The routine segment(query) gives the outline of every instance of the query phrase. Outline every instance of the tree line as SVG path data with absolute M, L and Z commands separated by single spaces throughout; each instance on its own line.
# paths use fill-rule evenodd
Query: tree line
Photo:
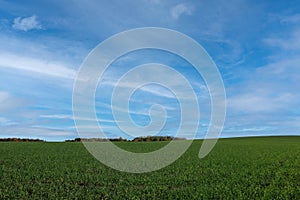
M 21 138 L 0 138 L 0 142 L 44 142 L 44 140 L 37 139 Z
M 163 141 L 180 140 L 185 140 L 185 138 L 181 138 L 169 136 L 147 136 L 145 137 L 137 137 L 131 140 L 125 139 L 121 137 L 117 138 L 111 138 L 107 139 L 103 138 L 76 138 L 72 140 L 65 140 L 65 142 L 105 142 L 109 141 L 114 142 L 148 142 Z

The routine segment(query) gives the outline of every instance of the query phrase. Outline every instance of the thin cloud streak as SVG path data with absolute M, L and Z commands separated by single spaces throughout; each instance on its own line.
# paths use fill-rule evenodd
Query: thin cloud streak
M 9 68 L 13 69 L 29 71 L 50 77 L 59 78 L 70 79 L 74 79 L 76 75 L 76 71 L 70 68 L 65 66 L 64 64 L 52 62 L 35 58 L 26 57 L 19 55 L 12 54 L 0 52 L 0 68 Z

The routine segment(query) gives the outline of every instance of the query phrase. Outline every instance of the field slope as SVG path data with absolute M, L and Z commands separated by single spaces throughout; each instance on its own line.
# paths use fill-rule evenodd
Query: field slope
M 242 138 L 220 139 L 211 153 L 205 158 L 201 160 L 197 157 L 202 141 L 195 141 L 190 148 L 181 158 L 171 165 L 158 171 L 144 174 L 130 174 L 113 170 L 101 164 L 89 154 L 81 143 L 64 143 L 0 142 L 0 199 L 38 199 L 72 199 L 76 198 L 83 199 L 300 199 L 300 137 L 260 137 L 256 138 Z M 165 142 L 134 143 L 124 142 L 117 144 L 125 149 L 136 152 L 147 152 L 165 145 Z

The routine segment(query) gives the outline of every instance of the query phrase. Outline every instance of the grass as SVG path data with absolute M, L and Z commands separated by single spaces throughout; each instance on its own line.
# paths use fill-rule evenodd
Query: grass
M 90 155 L 81 143 L 26 143 L 0 142 L 0 199 L 137 199 L 300 199 L 300 137 L 260 137 L 258 138 L 244 138 L 220 139 L 214 149 L 208 156 L 201 160 L 197 157 L 202 141 L 195 141 L 186 153 L 174 163 L 163 169 L 154 172 L 142 174 L 132 174 L 116 171 L 101 164 Z M 125 149 L 135 152 L 148 152 L 164 146 L 166 142 L 134 143 L 122 142 L 116 144 Z

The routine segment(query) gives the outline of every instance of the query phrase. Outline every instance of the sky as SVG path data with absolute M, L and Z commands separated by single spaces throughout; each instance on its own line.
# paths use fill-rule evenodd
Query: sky
M 273 135 L 300 135 L 300 42 L 300 1 L 290 1 L 222 0 L 200 1 L 159 0 L 89 1 L 72 0 L 68 1 L 47 0 L 11 1 L 0 0 L 0 137 L 38 138 L 51 141 L 61 141 L 78 137 L 72 110 L 72 95 L 74 82 L 81 65 L 86 57 L 99 43 L 120 32 L 136 28 L 151 27 L 160 27 L 175 30 L 185 34 L 201 44 L 214 61 L 222 76 L 226 93 L 226 118 L 221 137 L 231 137 Z M 96 87 L 95 108 L 98 121 L 107 137 L 116 137 L 133 138 L 120 130 L 111 110 L 111 94 L 118 80 L 127 72 L 135 66 L 151 62 L 161 63 L 170 66 L 186 77 L 197 95 L 200 113 L 199 126 L 196 137 L 203 138 L 210 123 L 210 96 L 204 81 L 190 63 L 174 54 L 154 49 L 146 49 L 125 54 L 113 62 L 103 77 L 103 82 Z M 122 108 L 115 108 L 122 112 L 128 112 L 134 124 L 140 126 L 145 126 L 152 122 L 148 112 L 152 105 L 160 103 L 167 113 L 164 125 L 157 135 L 173 135 L 180 124 L 180 107 L 175 95 L 168 88 L 153 84 L 149 84 L 137 89 L 132 95 L 129 101 L 129 111 Z M 163 77 L 163 71 L 158 71 L 156 76 Z M 133 85 L 121 85 L 128 88 Z M 88 121 L 93 119 L 82 119 Z

